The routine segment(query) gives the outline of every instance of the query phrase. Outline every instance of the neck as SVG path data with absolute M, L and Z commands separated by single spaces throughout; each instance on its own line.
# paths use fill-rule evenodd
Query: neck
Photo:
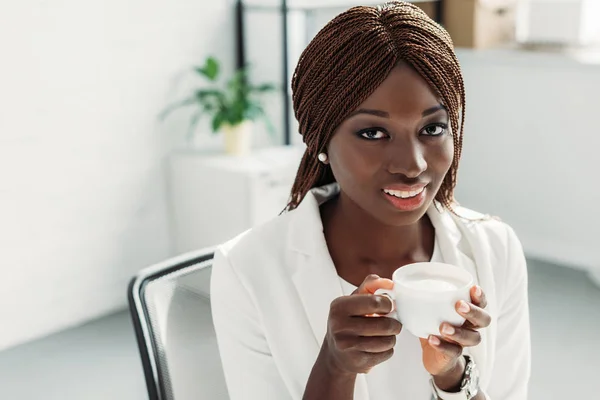
M 404 226 L 391 226 L 378 221 L 357 205 L 342 192 L 337 198 L 331 200 L 322 207 L 322 216 L 325 236 L 333 259 L 337 267 L 344 269 L 343 265 L 351 265 L 354 270 L 359 265 L 367 269 L 365 273 L 376 273 L 383 277 L 388 277 L 399 266 L 414 262 L 429 261 L 433 251 L 434 229 L 429 219 L 426 215 L 413 224 Z

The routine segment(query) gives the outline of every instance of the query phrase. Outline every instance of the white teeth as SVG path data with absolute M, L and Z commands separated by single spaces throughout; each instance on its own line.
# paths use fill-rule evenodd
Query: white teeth
M 417 190 L 411 191 L 403 191 L 393 190 L 383 189 L 386 194 L 405 199 L 414 197 L 421 193 L 426 188 L 424 187 L 422 188 Z

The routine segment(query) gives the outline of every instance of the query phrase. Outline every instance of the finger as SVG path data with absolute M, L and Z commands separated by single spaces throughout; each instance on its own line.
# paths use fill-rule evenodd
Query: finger
M 463 347 L 472 347 L 478 345 L 481 341 L 481 335 L 478 331 L 470 329 L 464 328 L 455 327 L 447 323 L 445 323 L 440 326 L 440 332 L 443 338 L 448 341 L 455 343 Z
M 394 349 L 393 348 L 386 351 L 377 353 L 367 352 L 357 352 L 363 360 L 363 363 L 371 366 L 372 367 L 386 361 L 392 357 L 394 353 Z
M 438 351 L 445 361 L 450 361 L 459 358 L 462 354 L 463 349 L 459 344 L 449 342 L 437 336 L 431 335 L 428 339 L 429 344 L 437 351 Z
M 400 334 L 402 327 L 401 323 L 392 318 L 380 317 L 349 317 L 349 318 L 337 320 L 337 322 L 332 322 L 332 330 L 337 333 L 343 333 L 352 334 L 356 336 L 381 336 L 396 335 Z
M 487 306 L 487 299 L 485 294 L 480 286 L 476 285 L 472 287 L 470 292 L 471 302 L 476 305 L 482 308 L 486 308 Z
M 490 325 L 491 321 L 491 317 L 489 313 L 485 310 L 473 304 L 469 304 L 461 300 L 456 303 L 456 310 L 461 316 L 465 317 L 466 321 L 465 325 L 462 327 L 484 328 Z
M 379 289 L 383 289 L 392 290 L 394 286 L 393 282 L 389 279 L 382 278 L 375 274 L 369 274 L 364 280 L 361 285 L 357 288 L 353 294 L 373 294 Z
M 355 336 L 343 336 L 336 339 L 336 344 L 339 349 L 344 351 L 353 350 L 370 353 L 379 353 L 387 351 L 393 348 L 396 343 L 396 336 L 392 335 L 390 336 L 367 337 Z
M 365 294 L 357 294 L 355 295 L 339 297 L 332 302 L 330 312 L 332 315 L 347 316 L 363 316 L 371 314 L 380 314 L 385 315 L 391 312 L 393 305 L 390 299 L 386 296 Z
M 394 349 L 393 348 L 386 351 L 377 353 L 365 352 L 357 352 L 358 357 L 360 361 L 359 362 L 362 366 L 363 373 L 369 372 L 371 368 L 386 361 L 392 357 L 394 353 Z

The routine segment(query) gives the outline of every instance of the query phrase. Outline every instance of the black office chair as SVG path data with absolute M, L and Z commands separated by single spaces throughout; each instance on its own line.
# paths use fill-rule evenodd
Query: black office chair
M 210 275 L 214 250 L 207 249 L 186 254 L 144 269 L 131 280 L 128 290 L 129 307 L 135 331 L 150 400 L 229 400 L 223 374 L 213 326 L 209 299 L 210 289 Z

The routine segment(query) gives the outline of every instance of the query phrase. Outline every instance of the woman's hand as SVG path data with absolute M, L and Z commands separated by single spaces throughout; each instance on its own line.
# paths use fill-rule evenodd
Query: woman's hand
M 478 345 L 481 341 L 481 336 L 477 329 L 488 327 L 491 322 L 491 315 L 484 310 L 487 305 L 485 295 L 479 286 L 475 286 L 470 290 L 471 304 L 461 301 L 456 303 L 456 311 L 467 319 L 461 327 L 456 327 L 444 322 L 440 327 L 440 336 L 431 336 L 427 339 L 420 339 L 423 352 L 423 363 L 425 368 L 433 377 L 439 388 L 447 391 L 458 387 L 464 373 L 465 363 L 462 354 L 464 348 Z
M 402 326 L 397 320 L 390 318 L 369 317 L 368 315 L 385 315 L 391 312 L 393 305 L 387 297 L 372 294 L 378 289 L 393 289 L 393 281 L 374 275 L 369 275 L 352 295 L 337 298 L 331 304 L 328 322 L 328 328 L 325 340 L 327 363 L 335 372 L 349 375 L 368 372 L 371 368 L 389 359 L 393 354 L 393 348 L 396 342 L 396 336 L 400 333 Z

